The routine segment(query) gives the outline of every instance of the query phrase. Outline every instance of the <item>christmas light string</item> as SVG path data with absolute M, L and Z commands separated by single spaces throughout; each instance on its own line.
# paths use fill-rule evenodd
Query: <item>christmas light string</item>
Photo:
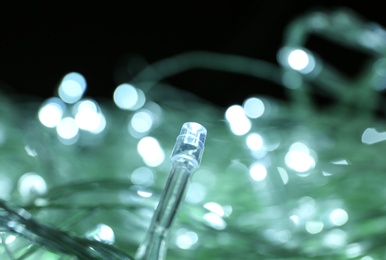
M 138 142 L 128 142 L 133 146 L 138 145 L 138 152 L 149 144 L 161 159 L 164 154 L 157 139 L 147 135 L 156 135 L 158 131 L 172 131 L 182 118 L 172 118 L 168 105 L 180 108 L 179 115 L 185 119 L 203 121 L 213 135 L 206 150 L 209 159 L 203 167 L 206 178 L 199 171 L 195 176 L 202 181 L 191 185 L 197 196 L 186 195 L 189 212 L 182 210 L 171 239 L 170 257 L 189 259 L 222 258 L 238 259 L 241 255 L 246 259 L 277 257 L 329 257 L 374 259 L 385 254 L 379 242 L 385 240 L 381 227 L 384 223 L 377 216 L 383 214 L 383 202 L 372 198 L 383 197 L 379 179 L 385 168 L 377 160 L 384 136 L 385 125 L 369 114 L 377 104 L 356 107 L 357 117 L 347 120 L 359 91 L 339 102 L 348 93 L 340 89 L 344 84 L 364 86 L 365 93 L 373 94 L 381 91 L 383 52 L 378 52 L 372 68 L 358 81 L 347 81 L 299 43 L 280 50 L 278 60 L 282 67 L 238 56 L 200 52 L 192 52 L 173 57 L 184 66 L 179 67 L 173 64 L 173 58 L 150 65 L 130 84 L 122 84 L 120 91 L 132 93 L 138 100 L 120 107 L 123 113 L 115 113 L 118 123 L 129 119 L 129 132 Z M 78 254 L 80 258 L 119 254 L 133 253 L 150 220 L 152 215 L 152 208 L 158 200 L 157 188 L 162 188 L 162 182 L 155 184 L 152 168 L 167 172 L 163 163 L 151 157 L 146 149 L 139 156 L 130 151 L 130 163 L 116 155 L 122 167 L 138 172 L 130 181 L 81 181 L 79 174 L 64 173 L 70 169 L 63 159 L 59 168 L 50 167 L 52 176 L 70 176 L 78 180 L 65 185 L 55 182 L 49 175 L 42 177 L 35 173 L 26 174 L 15 180 L 12 176 L 2 177 L 10 183 L 18 183 L 19 195 L 14 200 L 19 207 L 28 209 L 39 221 L 21 214 L 3 201 L 1 205 L 1 255 L 12 260 L 41 254 L 56 259 Z M 285 105 L 262 97 L 250 97 L 241 105 L 235 105 L 226 110 L 225 121 L 228 125 L 227 132 L 206 113 L 198 115 L 186 110 L 185 104 L 164 103 L 162 128 L 152 131 L 156 121 L 151 121 L 159 108 L 150 104 L 151 98 L 169 89 L 158 82 L 166 77 L 194 67 L 200 67 L 252 75 L 283 84 L 294 102 Z M 104 159 L 113 148 L 124 152 L 123 142 L 114 140 L 107 132 L 123 134 L 109 124 L 109 108 L 89 99 L 81 99 L 84 88 L 79 87 L 78 99 L 72 100 L 60 98 L 48 101 L 50 111 L 56 111 L 56 121 L 45 121 L 43 110 L 40 121 L 46 128 L 52 128 L 57 131 L 43 131 L 52 146 L 39 150 L 39 145 L 25 145 L 18 140 L 20 129 L 14 128 L 8 136 L 15 137 L 14 143 L 24 148 L 30 159 L 39 158 L 42 150 L 53 151 L 52 159 L 62 154 L 69 157 L 78 144 L 82 149 L 103 143 L 103 137 L 108 144 L 95 154 Z M 309 88 L 314 82 L 331 91 L 338 101 L 335 113 L 316 113 L 309 95 Z M 99 207 L 101 220 L 106 221 L 101 211 L 113 209 L 114 215 L 109 215 L 120 227 L 115 227 L 115 246 L 101 244 L 112 243 L 111 237 L 103 241 L 103 225 L 92 223 L 82 226 L 76 222 L 91 218 Z M 79 213 L 79 218 L 60 232 L 38 223 L 64 220 L 66 214 L 55 214 L 55 208 Z M 82 168 L 94 179 L 105 177 L 108 168 L 115 169 L 106 159 L 106 168 L 85 162 Z M 329 13 L 318 13 L 307 16 L 310 25 L 329 17 Z M 84 194 L 84 198 L 75 200 L 79 205 L 72 205 L 65 199 Z M 361 27 L 356 36 L 372 34 L 368 27 Z M 226 172 L 220 182 L 213 172 Z M 71 230 L 75 230 L 88 239 L 70 235 Z M 11 152 L 17 154 L 16 146 L 5 143 Z M 85 246 L 69 248 L 62 241 Z M 45 244 L 53 251 L 42 251 L 38 247 Z M 23 244 L 22 239 L 13 235 L 24 234 L 28 241 Z M 7 154 L 2 152 L 3 166 L 7 164 Z M 95 225 L 101 232 L 83 229 Z M 135 125 L 138 118 L 143 122 L 154 122 L 149 124 Z M 198 200 L 210 192 L 210 200 Z M 366 182 L 357 175 L 366 172 Z M 219 112 L 202 104 L 203 109 Z M 7 195 L 8 186 L 4 186 L 3 196 Z M 224 194 L 239 194 L 227 199 Z M 120 229 L 134 232 L 121 234 Z M 71 79 L 76 80 L 80 75 L 73 74 Z M 143 224 L 136 220 L 135 215 L 142 219 Z M 130 204 L 121 198 L 131 198 Z M 141 175 L 149 176 L 147 180 L 141 179 Z M 286 35 L 295 37 L 292 30 Z M 293 63 L 304 59 L 309 62 Z M 222 149 L 226 141 L 228 150 Z M 197 201 L 205 205 L 198 208 Z M 85 125 L 85 118 L 92 119 Z M 73 158 L 74 166 L 80 167 Z M 90 246 L 97 251 L 90 252 Z M 382 36 L 378 42 L 382 46 Z M 143 167 L 143 162 L 151 167 Z M 102 193 L 103 188 L 110 192 Z M 340 127 L 343 121 L 346 127 Z M 117 248 L 126 248 L 122 252 Z M 353 154 L 353 150 L 361 152 Z
M 207 131 L 204 127 L 197 123 L 193 122 L 188 122 L 183 125 L 180 133 L 176 141 L 171 157 L 173 166 L 156 210 L 153 217 L 147 236 L 144 241 L 139 247 L 134 259 L 157 259 L 161 260 L 166 258 L 167 244 L 171 227 L 181 203 L 186 193 L 191 176 L 198 168 L 201 163 Z

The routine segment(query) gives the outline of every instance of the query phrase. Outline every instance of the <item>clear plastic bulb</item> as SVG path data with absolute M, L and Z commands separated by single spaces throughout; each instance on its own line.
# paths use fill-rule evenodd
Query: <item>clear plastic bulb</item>
M 173 150 L 171 156 L 172 167 L 168 179 L 153 217 L 147 234 L 143 242 L 139 247 L 136 253 L 135 259 L 140 260 L 144 259 L 149 260 L 162 260 L 166 257 L 168 234 L 177 213 L 179 207 L 186 193 L 190 177 L 200 166 L 203 154 L 207 131 L 202 125 L 193 122 L 184 123 L 178 136 Z

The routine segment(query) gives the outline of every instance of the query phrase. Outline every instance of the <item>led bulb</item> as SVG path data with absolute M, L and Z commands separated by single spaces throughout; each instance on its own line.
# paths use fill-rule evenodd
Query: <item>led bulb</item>
M 188 122 L 184 123 L 178 136 L 174 147 L 171 156 L 172 164 L 181 159 L 185 159 L 189 160 L 192 164 L 194 168 L 198 168 L 201 163 L 203 153 L 204 149 L 204 145 L 207 133 L 206 128 L 199 124 L 194 122 Z

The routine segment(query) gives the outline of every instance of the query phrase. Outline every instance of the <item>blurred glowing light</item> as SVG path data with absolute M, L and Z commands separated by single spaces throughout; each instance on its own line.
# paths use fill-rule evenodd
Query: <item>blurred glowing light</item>
M 318 221 L 307 221 L 305 225 L 305 228 L 308 233 L 312 234 L 316 234 L 322 231 L 324 227 L 324 224 L 322 222 Z
M 256 151 L 260 150 L 263 146 L 263 140 L 261 136 L 259 134 L 255 133 L 251 133 L 251 134 L 247 136 L 246 141 L 246 143 L 249 149 L 253 150 L 251 151 Z
M 137 194 L 142 197 L 147 198 L 152 196 L 152 192 L 143 190 L 139 190 L 138 189 Z
M 334 210 L 330 213 L 329 218 L 330 222 L 336 226 L 341 226 L 345 224 L 348 220 L 348 215 L 346 211 L 342 209 L 339 208 Z
M 176 244 L 179 248 L 184 249 L 189 249 L 193 247 L 198 241 L 198 236 L 195 232 L 184 229 L 178 229 L 176 233 Z
M 112 228 L 107 225 L 103 224 L 98 224 L 94 229 L 88 232 L 87 231 L 86 237 L 89 239 L 95 240 L 106 244 L 113 244 L 115 241 L 115 236 L 113 231 Z
M 47 186 L 45 180 L 39 175 L 33 172 L 28 172 L 21 176 L 21 177 L 18 182 L 18 188 L 19 192 L 23 198 L 27 198 L 36 195 L 41 195 L 47 192 Z
M 139 111 L 134 114 L 130 122 L 130 126 L 131 126 L 133 130 L 139 133 L 145 133 L 149 131 L 152 128 L 153 124 L 153 120 L 152 113 L 149 111 L 144 109 L 144 110 Z
M 75 113 L 78 113 L 83 110 L 97 112 L 98 110 L 98 106 L 96 102 L 92 100 L 88 99 L 84 99 L 86 100 L 82 100 L 75 105 L 76 110 Z
M 154 184 L 155 178 L 154 172 L 149 168 L 147 167 L 139 167 L 132 172 L 131 176 L 131 180 L 133 184 L 144 186 L 150 186 Z
M 0 243 L 5 244 L 9 244 L 15 241 L 16 240 L 16 236 L 14 235 L 10 235 L 6 237 L 2 236 L 0 238 Z M 3 240 L 4 238 L 4 242 Z
M 328 247 L 335 249 L 342 247 L 345 245 L 347 240 L 347 236 L 346 232 L 340 229 L 333 229 L 326 234 L 323 239 L 323 244 Z
M 363 252 L 361 245 L 357 243 L 352 243 L 347 246 L 346 252 L 346 256 L 349 258 L 355 258 L 362 254 Z
M 288 56 L 288 63 L 291 68 L 305 74 L 307 74 L 314 70 L 315 66 L 315 61 L 313 55 L 310 54 L 305 51 L 300 49 L 296 49 L 291 51 Z
M 252 126 L 250 121 L 247 117 L 242 107 L 238 105 L 233 105 L 228 108 L 225 113 L 225 117 L 229 124 L 231 131 L 236 135 L 243 135 L 247 133 L 251 128 L 251 126 Z
M 225 117 L 228 121 L 237 121 L 240 116 L 244 117 L 245 115 L 244 111 L 242 107 L 238 105 L 235 105 L 231 106 L 226 110 Z
M 61 120 L 56 127 L 57 133 L 61 138 L 66 139 L 72 139 L 76 137 L 79 131 L 79 129 L 76 123 L 74 118 L 70 117 L 66 117 L 62 119 Z
M 159 166 L 164 161 L 165 157 L 165 156 L 164 152 L 159 143 L 155 138 L 148 136 L 147 136 L 143 138 L 138 142 L 137 149 L 139 153 L 142 157 L 144 161 L 148 166 L 153 167 Z
M 298 209 L 297 210 L 296 215 L 299 216 L 299 220 L 309 219 L 314 217 L 316 213 L 316 208 L 315 201 L 312 197 L 304 196 L 306 197 L 302 197 L 299 201 L 300 204 Z
M 137 88 L 136 87 L 137 95 L 137 100 L 134 106 L 132 106 L 130 110 L 134 111 L 139 109 L 144 106 L 144 105 L 146 102 L 146 98 L 145 94 L 141 89 Z
M 304 144 L 300 142 L 295 142 L 297 143 L 292 144 L 289 150 L 285 156 L 285 162 L 287 166 L 298 172 L 305 172 L 315 167 L 315 159 L 311 156 L 309 148 Z
M 376 129 L 372 128 L 368 128 L 363 132 L 361 140 L 363 142 L 361 143 L 369 144 L 369 145 L 380 142 L 386 140 L 386 132 L 378 132 Z
M 262 100 L 258 98 L 254 97 L 250 98 L 249 98 L 244 102 L 243 107 L 245 114 L 250 118 L 257 118 L 261 117 L 264 113 L 265 109 L 265 106 Z
M 97 133 L 102 132 L 106 125 L 105 117 L 99 112 L 98 113 L 98 108 L 97 104 L 93 101 L 89 100 L 84 100 L 79 103 L 77 107 L 77 111 L 75 117 L 75 122 L 78 127 L 83 130 L 89 131 L 93 133 Z
M 210 213 L 206 213 L 203 217 L 204 221 L 210 226 L 215 229 L 220 230 L 221 230 L 225 229 L 226 225 L 226 222 L 218 215 L 212 212 L 208 212 Z
M 295 70 L 301 70 L 307 67 L 307 66 L 309 62 L 309 58 L 306 52 L 302 50 L 298 49 L 299 50 L 293 50 L 288 56 L 288 62 L 291 67 Z
M 200 183 L 196 182 L 192 182 L 189 186 L 188 189 L 186 196 L 186 200 L 191 203 L 198 203 L 202 201 L 205 198 L 206 194 L 205 186 Z
M 38 115 L 38 117 L 41 123 L 45 126 L 51 128 L 56 127 L 57 125 L 60 121 L 63 115 L 65 109 L 65 105 L 61 99 L 57 98 L 50 98 L 43 104 L 39 110 Z
M 285 243 L 289 241 L 292 237 L 292 235 L 290 231 L 288 230 L 281 230 L 276 232 L 275 231 L 274 238 L 275 240 L 280 243 Z
M 278 55 L 278 61 L 284 66 L 290 68 L 303 74 L 316 73 L 316 63 L 314 55 L 308 50 L 304 48 L 302 49 L 296 48 L 284 47 L 279 50 Z M 297 88 L 299 85 L 294 82 L 288 82 L 288 75 L 286 81 L 287 85 L 291 88 Z M 318 66 L 318 71 L 320 71 L 321 66 Z
M 126 110 L 135 110 L 136 105 L 139 100 L 138 90 L 132 85 L 127 83 L 123 83 L 125 84 L 118 85 L 113 94 L 113 99 L 116 105 L 120 108 Z
M 300 221 L 298 216 L 296 215 L 292 215 L 289 217 L 290 219 L 296 226 L 300 224 Z
M 265 166 L 263 164 L 259 163 L 253 163 L 250 168 L 249 171 L 251 177 L 256 181 L 261 181 L 265 179 L 267 175 L 267 171 Z
M 217 203 L 213 202 L 209 202 L 205 204 L 204 207 L 205 208 L 210 211 L 216 214 L 221 217 L 223 217 L 225 212 L 224 211 L 223 207 Z
M 84 93 L 87 85 L 84 76 L 79 73 L 75 72 L 72 72 L 64 76 L 59 86 L 58 93 L 59 96 L 64 102 L 72 104 L 80 100 Z

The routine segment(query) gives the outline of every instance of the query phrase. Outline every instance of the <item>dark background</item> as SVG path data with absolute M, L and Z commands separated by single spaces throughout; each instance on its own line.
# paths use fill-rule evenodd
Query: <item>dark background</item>
M 187 51 L 199 50 L 242 55 L 275 63 L 278 49 L 282 46 L 283 34 L 289 22 L 314 8 L 324 8 L 331 9 L 342 6 L 349 7 L 366 19 L 386 27 L 386 18 L 382 1 L 352 1 L 298 1 L 294 0 L 282 1 L 269 0 L 253 1 L 216 1 L 137 1 L 74 3 L 64 1 L 47 4 L 38 3 L 30 4 L 18 3 L 11 6 L 2 6 L 0 17 L 0 77 L 1 87 L 7 91 L 44 98 L 54 95 L 59 81 L 67 72 L 76 71 L 84 75 L 88 83 L 87 96 L 111 98 L 116 86 L 123 81 L 129 81 L 133 74 L 128 73 L 122 78 L 116 78 L 116 73 L 124 67 L 128 57 L 138 55 L 150 63 Z M 251 77 L 203 70 L 193 70 L 168 78 L 168 82 L 176 87 L 188 90 L 220 106 L 226 106 L 243 101 L 250 94 L 263 94 L 283 98 L 283 87 Z M 316 48 L 327 56 L 344 55 L 324 43 L 318 43 Z M 341 67 L 351 72 L 358 63 L 348 62 Z

